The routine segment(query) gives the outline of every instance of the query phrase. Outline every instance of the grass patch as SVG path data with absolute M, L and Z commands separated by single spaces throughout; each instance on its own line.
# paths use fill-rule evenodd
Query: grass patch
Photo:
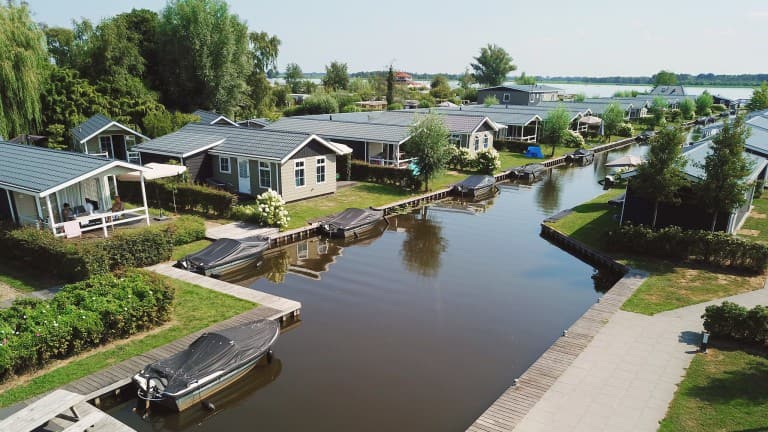
M 182 258 L 188 255 L 199 251 L 203 249 L 212 243 L 211 241 L 206 239 L 202 239 L 183 245 L 174 247 L 171 258 L 172 261 L 177 261 Z
M 501 164 L 500 165 L 500 169 L 496 171 L 497 174 L 512 168 L 532 163 L 538 163 L 555 157 L 559 157 L 576 150 L 575 148 L 559 146 L 555 147 L 555 152 L 553 157 L 552 155 L 552 146 L 544 144 L 540 144 L 544 158 L 533 158 L 527 157 L 522 153 L 514 152 L 507 150 L 498 150 Z M 535 143 L 531 143 L 531 145 L 536 145 Z
M 753 208 L 739 232 L 739 236 L 746 239 L 763 243 L 768 243 L 768 194 L 764 194 L 764 195 L 753 201 Z
M 624 193 L 624 189 L 612 189 L 588 202 L 575 206 L 569 215 L 548 225 L 596 249 L 601 249 L 602 239 L 605 232 L 618 226 L 617 218 L 620 214 L 620 207 L 608 205 L 608 201 L 617 197 Z
M 50 278 L 48 275 L 37 272 L 26 271 L 23 262 L 4 261 L 0 261 L 0 283 L 3 283 L 19 291 L 26 292 L 31 292 L 39 290 L 46 289 L 62 284 L 62 281 Z
M 179 338 L 256 307 L 253 303 L 178 280 L 170 279 L 170 283 L 177 288 L 171 324 L 166 328 L 142 337 L 135 337 L 128 342 L 116 343 L 113 347 L 90 355 L 86 354 L 75 360 L 32 379 L 23 385 L 12 387 L 0 394 L 0 406 L 8 406 L 46 392 L 140 354 L 173 341 Z
M 659 431 L 665 432 L 730 431 L 765 431 L 768 423 L 768 352 L 754 350 L 748 351 L 722 347 L 709 349 L 707 354 L 696 354 L 670 405 L 665 418 L 660 425 Z

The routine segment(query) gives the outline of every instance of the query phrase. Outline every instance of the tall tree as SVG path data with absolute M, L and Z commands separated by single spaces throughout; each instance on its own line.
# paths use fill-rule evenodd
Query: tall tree
M 424 277 L 432 277 L 436 276 L 441 266 L 441 255 L 447 248 L 447 241 L 442 234 L 442 226 L 428 217 L 429 206 L 423 206 L 418 215 L 411 215 L 415 220 L 406 231 L 406 235 L 401 248 L 401 254 L 405 267 L 410 271 Z
M 760 87 L 753 90 L 753 94 L 749 102 L 746 106 L 749 111 L 758 111 L 768 109 L 768 82 L 763 81 Z
M 75 39 L 74 30 L 61 27 L 45 27 L 44 32 L 46 37 L 48 52 L 56 65 L 60 67 L 73 67 L 71 55 L 74 47 Z
M 650 114 L 653 116 L 654 126 L 664 125 L 665 114 L 668 106 L 667 100 L 661 96 L 657 96 L 653 98 L 651 106 L 649 110 Z
M 246 80 L 252 69 L 247 26 L 237 15 L 231 13 L 225 0 L 170 0 L 162 12 L 158 35 L 160 51 L 160 74 L 165 87 L 162 100 L 170 108 L 188 112 L 197 108 L 212 109 L 229 115 L 241 103 L 240 99 L 246 89 Z
M 671 71 L 662 70 L 655 74 L 652 78 L 654 86 L 676 85 L 678 82 L 677 75 Z
M 515 83 L 521 85 L 535 85 L 536 83 L 536 77 L 534 76 L 527 76 L 525 72 L 522 72 L 521 75 L 515 78 Z
M 476 81 L 473 75 L 469 70 L 469 68 L 466 68 L 463 74 L 459 78 L 459 85 L 462 89 L 466 90 L 471 88 Z
M 566 136 L 570 125 L 571 117 L 567 110 L 562 106 L 560 106 L 549 112 L 543 122 L 542 133 L 542 138 L 544 142 L 552 145 L 552 152 L 551 156 L 554 156 L 556 146 L 561 145 Z
M 616 103 L 611 103 L 605 109 L 602 116 L 604 134 L 609 137 L 612 135 L 617 135 L 619 126 L 624 122 L 625 114 L 623 109 Z
M 475 63 L 471 63 L 471 66 L 474 71 L 474 77 L 477 82 L 489 86 L 497 86 L 502 84 L 506 79 L 507 74 L 517 68 L 512 62 L 511 56 L 501 47 L 494 44 L 489 44 L 485 47 L 482 46 L 479 57 L 474 57 Z
M 685 135 L 683 131 L 676 127 L 663 128 L 652 140 L 646 163 L 637 167 L 637 175 L 631 179 L 633 189 L 641 196 L 654 202 L 654 209 L 652 221 L 652 227 L 656 227 L 659 203 L 671 203 L 675 204 L 680 202 L 679 193 L 680 189 L 688 183 L 683 170 L 687 162 L 682 153 L 682 146 L 685 141 Z
M 430 84 L 430 95 L 435 98 L 440 99 L 446 99 L 450 98 L 452 94 L 450 86 L 448 81 L 446 77 L 442 75 L 438 74 L 433 79 Z
M 116 20 L 122 23 L 127 31 L 132 43 L 136 46 L 140 55 L 144 61 L 144 71 L 143 78 L 148 87 L 157 91 L 162 90 L 162 87 L 159 74 L 158 31 L 160 23 L 160 18 L 157 12 L 146 9 L 133 9 L 129 12 L 120 14 L 115 17 Z
M 328 91 L 347 90 L 349 82 L 349 77 L 346 63 L 342 63 L 337 61 L 334 61 L 325 67 L 326 71 L 325 75 L 322 80 L 323 85 Z
M 137 41 L 138 36 L 129 30 L 124 20 L 113 18 L 101 22 L 94 30 L 87 40 L 85 51 L 86 61 L 79 65 L 80 74 L 95 83 L 99 81 L 119 79 L 117 77 L 128 76 L 142 78 L 145 70 L 145 61 L 141 54 Z
M 450 134 L 440 115 L 436 114 L 428 114 L 424 116 L 417 117 L 415 122 L 410 128 L 410 137 L 405 145 L 406 150 L 409 154 L 417 159 L 419 174 L 423 178 L 424 182 L 425 191 L 429 191 L 428 186 L 429 179 L 435 176 L 443 170 L 450 156 L 449 147 L 450 146 L 449 139 Z
M 271 36 L 265 32 L 251 32 L 248 36 L 253 59 L 253 68 L 255 72 L 266 74 L 268 71 L 277 69 L 277 60 L 279 53 L 279 47 L 281 42 L 277 36 Z
M 695 99 L 696 111 L 696 115 L 706 116 L 711 113 L 711 106 L 713 105 L 714 99 L 706 90 Z
M 43 88 L 48 58 L 45 35 L 32 20 L 28 9 L 25 3 L 18 4 L 12 1 L 0 6 L 0 136 L 9 137 L 38 130 L 41 124 L 41 115 L 40 94 Z
M 696 187 L 697 193 L 704 208 L 711 210 L 713 216 L 710 230 L 714 231 L 716 226 L 718 213 L 729 213 L 745 204 L 747 188 L 754 186 L 745 182 L 746 177 L 750 174 L 752 165 L 745 155 L 745 143 L 750 134 L 750 130 L 743 117 L 739 116 L 732 122 L 725 121 L 722 129 L 712 141 L 712 152 L 706 156 L 705 162 L 699 166 L 704 169 L 705 177 Z
M 303 72 L 301 68 L 298 64 L 294 63 L 288 63 L 286 66 L 285 77 L 285 81 L 287 85 L 291 88 L 292 92 L 299 93 L 301 89 L 301 81 L 304 77 Z
M 695 102 L 691 99 L 687 98 L 680 101 L 678 105 L 683 119 L 688 120 L 692 119 L 695 112 Z
M 386 79 L 386 99 L 388 106 L 395 102 L 394 98 L 395 76 L 394 70 L 392 65 L 390 65 L 388 71 Z

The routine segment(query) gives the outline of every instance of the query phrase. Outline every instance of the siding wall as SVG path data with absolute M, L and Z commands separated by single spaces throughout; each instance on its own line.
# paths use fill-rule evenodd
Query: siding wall
M 12 210 L 8 198 L 8 194 L 6 190 L 0 187 L 0 221 L 12 221 L 13 219 Z
M 558 101 L 557 92 L 541 93 L 532 93 L 516 90 L 484 90 L 478 92 L 478 104 L 484 103 L 486 97 L 493 95 L 497 98 L 500 104 L 517 105 L 536 105 L 542 101 Z M 504 95 L 509 94 L 509 99 L 505 102 Z M 531 95 L 533 95 L 533 100 L 531 100 Z
M 184 159 L 184 164 L 188 169 L 190 179 L 195 182 L 204 183 L 206 179 L 212 176 L 212 170 L 211 161 L 212 157 L 206 150 L 197 154 L 188 157 Z
M 85 149 L 87 146 L 87 153 L 91 154 L 101 152 L 99 141 L 99 136 L 120 135 L 134 135 L 116 126 L 112 126 L 84 143 L 76 145 L 75 148 L 80 152 L 86 152 Z M 136 135 L 136 144 L 142 143 L 142 138 Z M 119 154 L 117 148 L 118 145 L 122 146 L 122 143 L 114 142 L 114 146 L 116 147 L 115 152 Z
M 315 196 L 333 193 L 336 191 L 336 154 L 325 155 L 326 161 L 326 181 L 322 184 L 317 184 L 316 179 L 316 157 L 311 157 L 300 159 L 294 159 L 290 160 L 281 167 L 280 173 L 282 181 L 281 183 L 283 199 L 287 202 L 303 199 Z M 305 160 L 305 186 L 296 188 L 295 184 L 294 165 L 295 160 Z
M 238 182 L 237 167 L 237 159 L 232 157 L 215 155 L 211 155 L 212 169 L 212 177 L 219 181 L 231 185 L 233 191 L 237 191 L 239 186 Z M 231 173 L 224 173 L 220 172 L 219 158 L 228 158 L 230 161 L 230 169 Z

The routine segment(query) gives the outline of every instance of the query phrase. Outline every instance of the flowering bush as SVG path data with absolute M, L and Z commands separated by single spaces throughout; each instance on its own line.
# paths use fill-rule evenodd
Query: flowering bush
M 584 139 L 581 134 L 569 130 L 564 132 L 563 138 L 562 145 L 566 147 L 580 148 L 584 147 L 585 143 Z
M 243 220 L 270 226 L 275 226 L 282 230 L 286 229 L 290 220 L 288 212 L 285 208 L 285 203 L 281 196 L 276 192 L 270 189 L 256 197 L 256 201 L 254 204 L 233 206 L 232 215 L 237 219 Z
M 472 158 L 471 154 L 468 149 L 464 148 L 453 147 L 449 147 L 449 152 L 450 156 L 448 162 L 448 166 L 454 168 L 452 169 L 465 170 L 470 169 L 472 162 Z
M 477 152 L 475 159 L 474 164 L 477 170 L 478 171 L 485 174 L 493 174 L 494 171 L 500 168 L 501 164 L 499 156 L 497 151 L 493 149 L 489 149 L 487 150 L 482 150 Z

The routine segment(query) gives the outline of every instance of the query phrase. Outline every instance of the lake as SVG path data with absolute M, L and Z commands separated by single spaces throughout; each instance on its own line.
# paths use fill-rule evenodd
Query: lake
M 108 412 L 140 431 L 198 430 L 217 431 L 251 429 L 305 431 L 367 430 L 463 431 L 578 318 L 601 296 L 606 283 L 596 270 L 540 238 L 539 225 L 544 218 L 602 193 L 597 181 L 606 175 L 605 162 L 625 154 L 643 155 L 647 148 L 635 146 L 599 155 L 592 166 L 554 169 L 546 178 L 533 184 L 502 183 L 500 194 L 490 201 L 473 204 L 450 201 L 391 218 L 376 235 L 350 243 L 315 238 L 271 251 L 259 267 L 230 276 L 232 282 L 303 302 L 302 323 L 281 335 L 274 348 L 277 361 L 271 367 L 263 366 L 222 394 L 211 398 L 218 410 L 209 414 L 196 406 L 181 415 L 155 413 L 146 422 L 131 412 L 132 401 L 115 407 Z

